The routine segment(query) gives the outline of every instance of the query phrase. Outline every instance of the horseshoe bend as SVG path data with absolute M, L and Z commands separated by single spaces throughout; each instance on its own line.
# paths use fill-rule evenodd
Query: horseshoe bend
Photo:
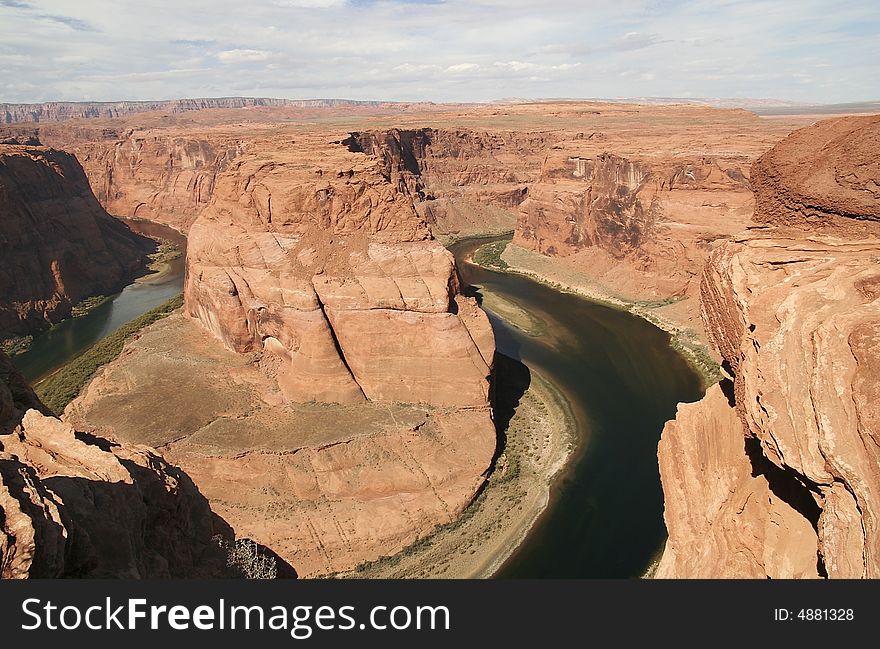
M 3 577 L 186 577 L 228 575 L 269 564 L 276 576 L 556 576 L 552 553 L 591 576 L 597 563 L 618 566 L 602 576 L 710 577 L 877 577 L 877 314 L 880 204 L 877 117 L 759 117 L 751 112 L 687 105 L 557 102 L 470 105 L 194 100 L 141 106 L 7 106 L 0 132 L 0 333 L 6 352 L 0 358 L 0 558 Z M 57 354 L 58 371 L 23 378 L 25 362 L 40 340 L 72 322 L 100 324 L 104 306 L 69 320 L 128 285 L 148 288 L 171 267 L 143 223 L 164 225 L 186 236 L 182 301 L 118 335 L 102 331 L 82 356 Z M 230 550 L 251 543 L 260 559 L 245 568 L 230 560 Z M 587 501 L 612 514 L 584 527 Z M 611 533 L 639 537 L 639 543 L 594 542 Z M 596 481 L 604 466 L 618 473 Z

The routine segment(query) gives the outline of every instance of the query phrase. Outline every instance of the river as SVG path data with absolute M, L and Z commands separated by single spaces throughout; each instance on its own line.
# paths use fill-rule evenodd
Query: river
M 577 446 L 566 468 L 557 476 L 548 506 L 520 547 L 500 569 L 498 577 L 634 577 L 642 574 L 664 542 L 665 532 L 656 450 L 663 423 L 674 416 L 677 402 L 698 400 L 702 395 L 700 378 L 669 345 L 669 334 L 628 313 L 560 292 L 522 276 L 487 270 L 465 261 L 477 247 L 496 238 L 464 240 L 452 246 L 464 284 L 477 285 L 510 301 L 543 322 L 541 337 L 530 336 L 489 312 L 499 352 L 518 360 L 553 382 L 569 401 L 577 421 Z M 139 279 L 110 300 L 84 316 L 65 321 L 36 337 L 29 351 L 14 360 L 28 380 L 35 383 L 122 325 L 178 294 L 183 287 L 184 257 L 173 260 L 167 272 Z M 131 228 L 146 235 L 168 239 L 185 248 L 186 237 L 168 227 L 141 221 L 128 221 Z
M 162 272 L 142 277 L 127 286 L 118 294 L 83 316 L 65 320 L 43 333 L 36 336 L 28 351 L 13 358 L 14 363 L 29 382 L 35 383 L 85 351 L 88 347 L 130 321 L 179 294 L 183 288 L 185 260 L 182 255 L 169 262 L 167 269 Z M 146 236 L 162 238 L 171 241 L 185 251 L 186 237 L 175 230 L 160 224 L 138 220 L 122 220 L 133 230 Z
M 463 282 L 503 297 L 543 321 L 541 337 L 530 336 L 489 312 L 499 352 L 518 360 L 555 384 L 569 400 L 577 421 L 577 446 L 565 469 L 557 476 L 547 508 L 526 539 L 495 576 L 503 578 L 624 578 L 642 575 L 665 541 L 662 492 L 657 461 L 657 445 L 664 422 L 674 417 L 677 403 L 698 400 L 702 395 L 701 379 L 678 353 L 670 347 L 668 334 L 632 314 L 553 289 L 523 276 L 487 270 L 466 261 L 476 248 L 492 239 L 462 241 L 450 247 L 456 258 Z

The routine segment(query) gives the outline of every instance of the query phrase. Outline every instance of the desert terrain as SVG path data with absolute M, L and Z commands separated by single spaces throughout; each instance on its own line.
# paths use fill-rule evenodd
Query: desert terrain
M 707 365 L 717 359 L 726 378 L 667 425 L 659 450 L 670 539 L 657 572 L 662 576 L 872 576 L 871 534 L 851 535 L 842 521 L 873 522 L 871 451 L 857 463 L 847 450 L 870 439 L 872 260 L 876 255 L 877 175 L 864 144 L 877 121 L 851 117 L 810 127 L 812 116 L 762 118 L 747 111 L 688 105 L 556 102 L 481 105 L 220 103 L 44 108 L 7 107 L 0 131 L 0 169 L 4 190 L 3 234 L 27 232 L 38 239 L 22 249 L 48 251 L 36 261 L 7 257 L 0 261 L 0 316 L 0 336 L 10 342 L 32 331 L 20 323 L 50 321 L 86 295 L 108 293 L 150 248 L 111 217 L 145 219 L 173 227 L 188 236 L 183 310 L 134 335 L 118 359 L 104 366 L 51 427 L 114 449 L 145 448 L 191 481 L 227 534 L 252 539 L 301 576 L 489 576 L 547 504 L 547 488 L 570 450 L 570 417 L 552 385 L 535 380 L 504 431 L 499 429 L 497 386 L 505 381 L 492 328 L 481 305 L 461 285 L 454 259 L 441 243 L 476 235 L 513 233 L 499 260 L 507 269 L 629 310 L 671 331 L 709 383 L 717 379 Z M 828 405 L 777 389 L 792 376 L 815 376 L 817 395 L 835 380 L 840 332 L 847 341 L 846 382 L 833 388 L 856 406 Z M 731 478 L 730 493 L 755 492 L 745 525 L 730 502 L 712 503 L 695 456 Z M 483 305 L 528 330 L 534 324 L 528 314 L 487 294 Z M 39 265 L 41 284 L 14 296 L 7 288 L 29 263 Z M 90 224 L 80 248 L 48 225 L 61 219 Z M 33 401 L 7 409 L 12 432 L 42 427 L 26 409 Z M 793 419 L 817 421 L 818 432 L 804 439 L 798 423 L 779 423 L 780 412 L 811 400 Z M 62 260 L 81 257 L 120 271 L 100 280 Z M 0 547 L 9 557 L 42 552 L 39 534 Z M 776 492 L 776 478 L 748 475 L 749 460 L 767 476 L 782 472 L 803 506 Z M 518 445 L 529 446 L 516 481 L 504 476 Z M 12 576 L 49 574 L 39 561 L 22 559 Z M 726 563 L 744 546 L 766 557 L 748 564 Z M 197 570 L 191 560 L 166 571 L 184 577 Z M 807 338 L 816 351 L 809 358 L 795 350 Z M 822 431 L 830 417 L 840 418 L 830 439 Z M 52 173 L 60 178 L 36 186 L 28 180 Z M 704 544 L 698 555 L 678 550 Z M 855 142 L 862 161 L 848 158 Z

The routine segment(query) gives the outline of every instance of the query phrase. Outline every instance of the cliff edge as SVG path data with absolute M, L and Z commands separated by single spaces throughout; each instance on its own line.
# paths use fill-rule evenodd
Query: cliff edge
M 231 536 L 231 530 L 212 514 L 210 506 L 186 474 L 163 460 L 155 451 L 146 447 L 120 444 L 76 431 L 49 414 L 6 355 L 0 352 L 0 578 L 134 578 L 209 577 L 224 574 L 226 560 L 214 535 Z
M 69 316 L 72 307 L 84 298 L 117 292 L 144 263 L 146 253 L 156 248 L 153 242 L 132 232 L 127 226 L 109 216 L 95 198 L 81 166 L 74 155 L 40 146 L 0 145 L 0 239 L 4 251 L 0 259 L 0 341 L 36 333 Z
M 756 161 L 751 175 L 756 197 L 755 226 L 712 252 L 701 280 L 702 315 L 709 337 L 722 356 L 729 377 L 697 403 L 680 406 L 676 420 L 667 424 L 658 448 L 669 538 L 657 572 L 657 577 L 799 577 L 872 578 L 880 577 L 880 453 L 878 391 L 880 372 L 880 170 L 875 154 L 880 146 L 880 116 L 828 120 L 793 133 Z

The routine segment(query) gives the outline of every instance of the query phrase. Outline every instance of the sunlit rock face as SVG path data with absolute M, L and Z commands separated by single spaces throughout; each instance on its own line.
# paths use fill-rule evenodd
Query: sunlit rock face
M 777 145 L 754 165 L 752 177 L 757 199 L 756 222 L 761 223 L 713 252 L 702 278 L 702 311 L 708 334 L 727 363 L 729 402 L 715 389 L 700 403 L 681 407 L 676 421 L 668 424 L 659 447 L 669 541 L 657 574 L 670 577 L 787 577 L 876 578 L 880 573 L 878 518 L 880 506 L 877 387 L 880 383 L 880 223 L 880 168 L 873 153 L 880 144 L 880 117 L 833 119 L 799 131 Z

